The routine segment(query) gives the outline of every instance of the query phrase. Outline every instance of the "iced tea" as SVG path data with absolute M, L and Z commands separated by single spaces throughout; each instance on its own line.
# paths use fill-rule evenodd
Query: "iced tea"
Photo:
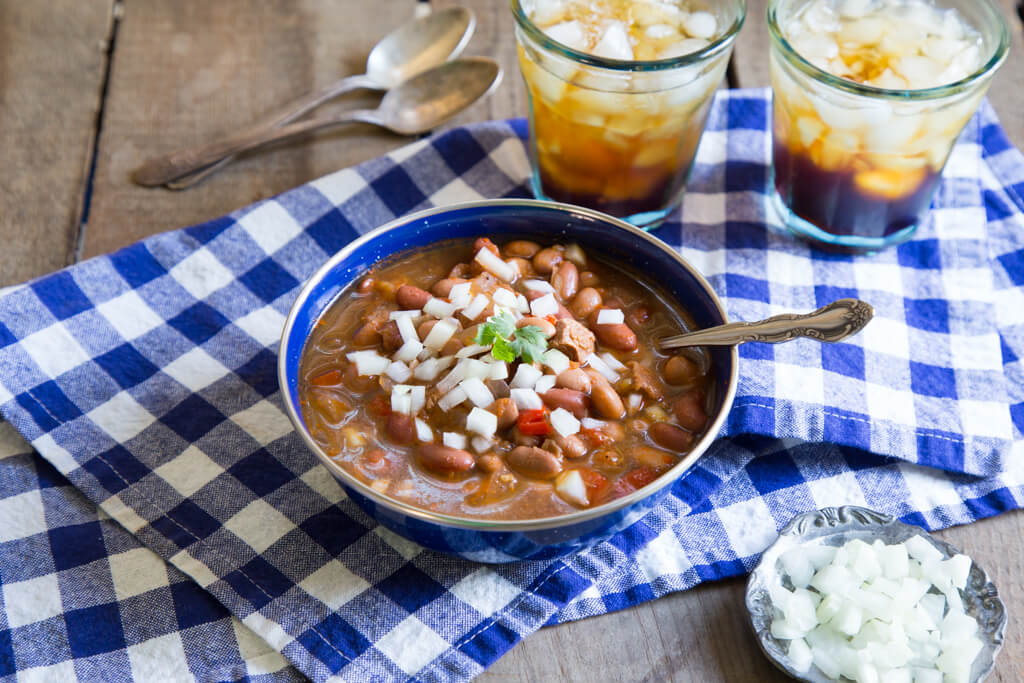
M 659 224 L 680 199 L 704 127 L 712 94 L 722 80 L 734 38 L 743 20 L 743 0 L 699 4 L 685 0 L 511 0 L 517 23 L 519 58 L 530 101 L 530 141 L 534 191 L 537 196 L 595 208 L 648 228 Z

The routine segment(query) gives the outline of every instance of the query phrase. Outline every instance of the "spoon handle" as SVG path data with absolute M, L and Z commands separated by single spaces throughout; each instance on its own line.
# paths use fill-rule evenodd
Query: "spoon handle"
M 774 343 L 786 342 L 799 337 L 806 337 L 825 342 L 839 341 L 860 331 L 873 318 L 873 308 L 861 299 L 845 298 L 833 302 L 808 314 L 782 314 L 757 322 L 746 323 L 736 322 L 666 338 L 659 342 L 660 349 L 668 349 L 692 346 L 729 346 L 751 341 Z
M 135 170 L 132 177 L 137 184 L 149 187 L 161 185 L 208 166 L 227 156 L 275 142 L 346 123 L 361 121 L 369 123 L 378 123 L 373 110 L 356 110 L 335 118 L 307 120 L 271 129 L 250 129 L 206 145 L 179 151 L 169 155 L 152 159 Z
M 365 75 L 351 75 L 338 80 L 322 88 L 290 102 L 275 110 L 247 128 L 248 131 L 266 130 L 291 122 L 331 99 L 354 90 L 361 89 L 380 90 L 381 86 L 377 82 Z M 235 154 L 225 157 L 205 168 L 165 183 L 165 187 L 174 190 L 182 190 L 187 189 L 201 182 L 234 160 Z

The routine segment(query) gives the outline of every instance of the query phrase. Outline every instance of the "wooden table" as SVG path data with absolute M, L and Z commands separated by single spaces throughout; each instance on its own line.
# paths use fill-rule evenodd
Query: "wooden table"
M 129 182 L 129 171 L 152 153 L 174 150 L 236 127 L 290 99 L 347 73 L 360 73 L 373 42 L 414 12 L 413 0 L 268 0 L 258 3 L 241 0 L 52 0 L 47 3 L 0 0 L 0 146 L 4 151 L 0 187 L 0 285 L 13 284 L 130 243 L 153 233 L 206 220 L 403 145 L 408 141 L 362 124 L 281 146 L 272 152 L 247 157 L 192 191 L 178 193 L 138 188 Z M 478 680 L 485 681 L 785 681 L 760 654 L 745 622 L 742 604 L 743 579 L 704 586 L 609 615 L 539 631 L 511 651 Z M 1016 512 L 937 534 L 973 555 L 994 577 L 1010 610 L 1008 638 L 992 681 L 1024 681 L 1024 645 L 1018 615 L 1024 612 L 1024 512 Z M 515 63 L 511 20 L 505 0 L 459 0 L 475 10 L 479 24 L 467 54 L 488 54 L 504 64 L 506 80 L 490 99 L 474 106 L 454 123 L 523 115 L 526 103 Z M 1010 57 L 989 94 L 1015 144 L 1024 148 L 1024 34 L 1014 0 L 1001 0 L 1014 39 Z M 730 86 L 766 86 L 764 0 L 749 0 L 749 18 L 736 47 Z M 374 100 L 357 94 L 344 101 L 347 108 Z M 454 0 L 434 0 L 438 7 Z

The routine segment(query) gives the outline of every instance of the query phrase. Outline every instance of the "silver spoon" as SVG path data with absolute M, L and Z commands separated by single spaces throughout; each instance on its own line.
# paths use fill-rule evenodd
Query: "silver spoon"
M 374 46 L 368 57 L 365 74 L 347 76 L 276 110 L 248 128 L 247 132 L 261 131 L 288 123 L 335 97 L 356 89 L 387 90 L 421 72 L 455 58 L 463 51 L 473 34 L 476 21 L 471 10 L 459 6 L 436 11 L 408 22 L 389 33 Z M 235 156 L 231 155 L 185 178 L 180 178 L 166 184 L 169 189 L 180 190 L 191 187 L 231 162 Z
M 731 346 L 750 341 L 777 343 L 789 341 L 799 337 L 806 337 L 825 342 L 836 342 L 855 334 L 865 327 L 872 318 L 874 312 L 871 305 L 859 299 L 845 298 L 833 302 L 808 314 L 781 314 L 761 321 L 747 323 L 735 322 L 661 339 L 658 344 L 661 349 L 669 349 L 693 346 Z
M 146 162 L 133 173 L 133 180 L 140 185 L 149 186 L 160 185 L 207 166 L 223 157 L 300 135 L 350 122 L 364 122 L 380 126 L 403 135 L 413 135 L 429 131 L 464 109 L 486 94 L 500 82 L 501 67 L 490 58 L 474 57 L 448 62 L 413 77 L 387 93 L 376 109 L 351 111 L 336 117 L 307 120 L 268 130 L 245 131 L 206 146 L 182 151 Z

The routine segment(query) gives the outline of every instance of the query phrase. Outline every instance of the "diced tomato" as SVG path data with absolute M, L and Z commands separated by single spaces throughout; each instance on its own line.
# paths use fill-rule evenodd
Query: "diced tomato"
M 554 314 L 550 314 L 545 316 L 544 315 L 544 319 L 552 324 L 557 324 L 557 318 Z
M 310 381 L 310 383 L 317 386 L 334 386 L 340 384 L 343 378 L 343 373 L 338 369 L 333 369 L 322 373 L 314 377 Z
M 587 468 L 579 468 L 579 473 L 584 482 L 587 493 L 587 499 L 593 504 L 603 499 L 609 488 L 609 484 L 608 480 L 605 476 L 594 470 Z
M 367 407 L 368 412 L 373 415 L 379 417 L 387 417 L 391 414 L 390 402 L 382 396 L 378 396 L 371 400 Z
M 651 467 L 641 466 L 631 471 L 622 477 L 622 480 L 626 481 L 634 490 L 639 489 L 655 480 L 658 476 L 658 472 Z
M 520 432 L 525 435 L 533 435 L 542 436 L 547 435 L 550 431 L 550 426 L 547 420 L 547 408 L 528 410 L 521 412 L 518 418 L 517 425 Z

